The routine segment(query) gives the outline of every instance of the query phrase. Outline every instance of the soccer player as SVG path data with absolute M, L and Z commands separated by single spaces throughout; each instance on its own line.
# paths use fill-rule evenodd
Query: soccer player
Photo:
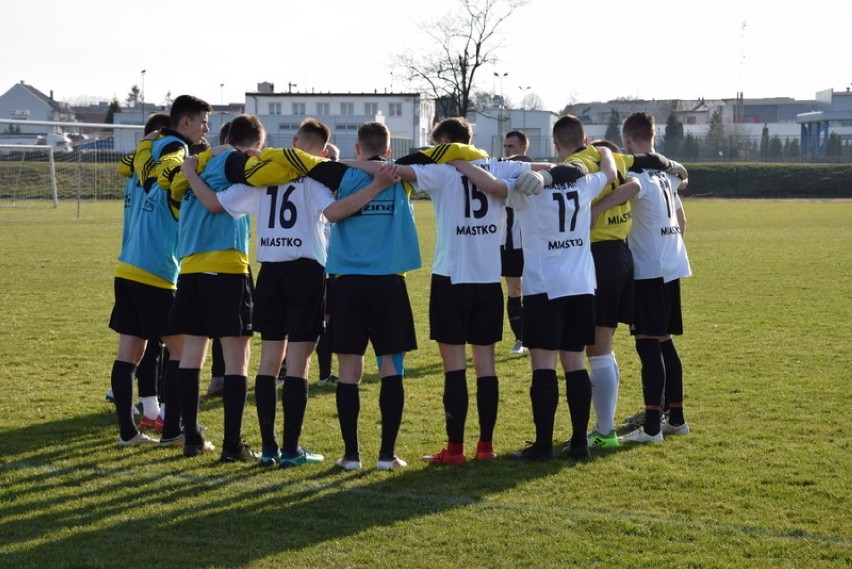
M 494 358 L 494 344 L 502 338 L 503 318 L 503 298 L 500 283 L 499 243 L 505 219 L 505 188 L 500 196 L 482 192 L 449 163 L 424 165 L 400 166 L 400 174 L 405 180 L 415 182 L 415 188 L 429 193 L 435 211 L 437 223 L 436 247 L 432 272 L 429 312 L 430 337 L 438 343 L 444 370 L 444 412 L 448 442 L 446 447 L 436 454 L 424 456 L 422 460 L 435 464 L 465 464 L 464 434 L 469 401 L 466 373 L 466 344 L 471 344 L 474 366 L 477 378 L 477 405 L 480 422 L 480 432 L 476 455 L 477 460 L 493 460 L 496 456 L 493 447 L 493 435 L 498 409 L 499 390 Z M 450 117 L 437 124 L 430 135 L 434 143 L 470 145 L 473 129 L 464 118 Z M 530 168 L 530 164 L 494 159 L 480 159 L 471 163 L 488 170 L 498 177 L 513 178 Z M 405 157 L 398 162 L 416 161 Z
M 596 413 L 596 428 L 589 433 L 589 445 L 595 448 L 610 448 L 618 445 L 614 424 L 614 417 L 618 391 L 619 373 L 612 347 L 612 338 L 619 322 L 631 324 L 633 309 L 633 262 L 625 240 L 630 229 L 631 217 L 628 200 L 638 192 L 638 184 L 622 184 L 629 172 L 637 172 L 645 168 L 657 168 L 677 171 L 681 166 L 657 154 L 631 155 L 621 154 L 613 143 L 600 142 L 614 152 L 618 176 L 592 203 L 592 229 L 590 234 L 596 275 L 595 308 L 596 315 L 595 342 L 586 348 L 592 386 L 592 398 Z M 567 155 L 564 162 L 578 164 L 591 172 L 599 171 L 599 152 L 590 147 L 581 120 L 572 115 L 565 115 L 553 126 L 554 142 L 560 155 Z M 552 174 L 558 176 L 561 168 L 557 167 Z
M 310 178 L 302 177 L 286 184 L 259 188 L 238 184 L 215 194 L 194 172 L 195 165 L 187 161 L 182 168 L 197 197 L 206 202 L 213 199 L 208 208 L 226 211 L 236 219 L 252 213 L 258 220 L 258 238 L 257 255 L 261 265 L 255 292 L 254 330 L 262 334 L 261 360 L 255 386 L 258 415 L 263 443 L 260 465 L 286 467 L 322 462 L 324 457 L 301 448 L 299 442 L 307 401 L 309 359 L 321 330 L 323 315 L 324 268 L 327 248 L 326 220 L 334 222 L 349 214 L 356 212 L 393 181 L 391 166 L 364 189 L 336 202 L 330 189 Z M 293 139 L 293 147 L 315 156 L 323 156 L 330 133 L 327 127 L 315 119 L 305 119 Z M 283 386 L 284 444 L 280 451 L 275 436 L 276 392 L 275 380 L 286 349 L 289 360 Z
M 163 395 L 160 386 L 160 367 L 163 345 L 160 338 L 149 338 L 143 356 L 137 367 L 136 376 L 140 401 L 143 407 L 141 420 L 139 424 L 139 429 L 152 429 L 162 432 L 163 421 L 162 417 L 164 409 L 158 406 L 158 394 Z M 133 231 L 146 196 L 145 192 L 133 168 L 134 152 L 123 157 L 119 165 L 119 173 L 126 178 L 125 183 L 123 226 L 121 249 L 122 253 Z M 167 128 L 171 125 L 168 113 L 154 113 L 149 118 L 144 128 L 144 135 L 148 135 L 163 128 Z M 107 400 L 115 402 L 111 387 L 106 396 Z
M 638 174 L 642 188 L 632 201 L 633 228 L 628 239 L 635 266 L 635 303 L 634 322 L 631 329 L 640 360 L 645 414 L 644 425 L 622 436 L 619 440 L 639 443 L 663 441 L 663 435 L 686 435 L 690 431 L 683 412 L 683 378 L 682 363 L 671 336 L 683 334 L 681 308 L 680 279 L 692 275 L 683 238 L 685 219 L 678 189 L 686 184 L 685 170 L 681 179 L 663 171 L 648 170 Z M 638 111 L 627 118 L 622 127 L 622 136 L 627 152 L 653 152 L 656 128 L 653 116 Z M 664 396 L 669 408 L 669 418 L 661 426 L 662 412 L 661 401 Z
M 137 431 L 132 419 L 132 386 L 135 369 L 146 347 L 146 338 L 161 338 L 168 349 L 170 358 L 164 377 L 165 422 L 160 444 L 173 444 L 182 440 L 179 409 L 176 399 L 174 376 L 182 353 L 182 339 L 169 324 L 169 314 L 174 300 L 178 271 L 177 247 L 178 227 L 175 202 L 169 192 L 160 191 L 154 176 L 166 166 L 180 160 L 189 152 L 189 145 L 200 142 L 207 131 L 207 117 L 211 108 L 205 101 L 184 94 L 174 101 L 170 110 L 171 128 L 152 132 L 141 142 L 134 155 L 134 168 L 147 196 L 134 224 L 116 270 L 115 289 L 116 299 L 109 326 L 120 334 L 118 353 L 112 369 L 111 381 L 121 433 L 118 445 L 131 446 L 158 442 Z
M 181 271 L 172 317 L 185 335 L 185 348 L 179 371 L 180 400 L 187 402 L 187 408 L 182 408 L 186 436 L 184 456 L 197 456 L 211 447 L 198 430 L 197 422 L 200 369 L 206 356 L 208 337 L 221 339 L 226 369 L 223 390 L 224 424 L 223 448 L 220 457 L 221 462 L 252 461 L 260 457 L 242 441 L 241 428 L 247 389 L 247 369 L 252 313 L 252 284 L 247 256 L 249 221 L 247 217 L 237 219 L 217 209 L 220 205 L 206 201 L 186 190 L 190 184 L 184 173 L 161 177 L 157 181 L 177 193 L 186 192 L 181 208 L 180 239 Z M 260 149 L 265 138 L 263 126 L 255 115 L 240 115 L 230 122 L 228 141 L 235 149 L 200 153 L 195 169 L 203 181 L 217 193 L 236 183 L 264 186 L 293 180 L 324 161 L 295 149 Z M 285 218 L 290 206 L 282 204 Z
M 356 214 L 341 220 L 332 225 L 326 270 L 336 276 L 332 310 L 332 350 L 338 355 L 339 373 L 336 396 L 344 453 L 336 464 L 347 471 L 362 468 L 358 435 L 358 418 L 361 406 L 359 385 L 363 374 L 364 356 L 368 341 L 372 344 L 379 361 L 381 384 L 379 399 L 382 423 L 381 444 L 376 468 L 390 470 L 407 466 L 406 462 L 394 453 L 404 407 L 404 353 L 417 348 L 413 318 L 404 276 L 405 272 L 419 268 L 421 264 L 416 228 L 408 190 L 400 183 L 395 183 L 380 193 Z M 390 154 L 390 133 L 384 124 L 369 121 L 359 128 L 355 152 L 359 160 L 386 161 Z M 372 183 L 372 176 L 351 167 L 345 173 L 339 185 L 338 199 L 342 199 Z
M 221 343 L 219 339 L 215 338 L 211 342 L 211 375 L 210 382 L 207 389 L 207 395 L 214 397 L 221 397 L 223 393 L 223 387 L 225 370 L 225 366 Z M 230 120 L 221 125 L 218 137 L 219 145 L 224 145 L 228 143 L 228 132 L 230 128 Z
M 591 201 L 616 177 L 615 162 L 609 149 L 602 149 L 601 172 L 583 175 L 587 170 L 581 163 L 558 167 L 556 180 L 550 174 L 527 172 L 519 177 L 506 202 L 517 212 L 524 240 L 523 245 L 525 263 L 523 276 L 524 310 L 524 343 L 530 350 L 532 377 L 530 392 L 536 434 L 535 441 L 526 449 L 509 455 L 513 458 L 538 461 L 553 459 L 553 435 L 555 414 L 558 404 L 557 357 L 561 360 L 566 379 L 566 392 L 573 433 L 564 451 L 570 458 L 581 459 L 589 457 L 586 432 L 591 407 L 591 388 L 583 357 L 584 347 L 594 341 L 594 299 L 595 277 L 589 242 Z M 532 190 L 524 183 L 530 179 L 544 179 L 548 187 Z M 559 159 L 566 160 L 570 149 L 556 144 Z M 477 185 L 487 185 L 477 179 Z
M 334 386 L 338 380 L 337 376 L 332 373 L 331 325 L 330 310 L 333 296 L 334 276 L 326 273 L 325 278 L 325 290 L 323 330 L 317 344 L 316 350 L 319 372 L 318 386 Z M 329 142 L 326 146 L 325 157 L 330 161 L 335 162 L 339 161 L 340 154 L 339 147 Z M 326 232 L 330 235 L 331 226 L 326 224 Z
M 511 350 L 511 354 L 523 354 L 526 350 L 523 344 L 522 274 L 523 270 L 523 256 L 520 229 L 515 219 L 513 208 L 507 207 L 505 228 L 501 242 L 501 274 L 505 279 L 507 291 L 506 307 L 510 326 L 515 336 L 515 343 Z M 518 130 L 512 130 L 507 133 L 504 140 L 504 156 L 514 159 L 526 159 L 529 147 L 529 140 L 526 134 Z

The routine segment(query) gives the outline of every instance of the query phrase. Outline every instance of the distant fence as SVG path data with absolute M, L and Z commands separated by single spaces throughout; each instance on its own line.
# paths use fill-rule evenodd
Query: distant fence
M 821 156 L 802 158 L 799 138 L 772 136 L 765 142 L 761 136 L 743 135 L 728 135 L 715 140 L 707 137 L 688 137 L 679 142 L 674 149 L 667 147 L 665 139 L 661 137 L 657 139 L 656 151 L 676 160 L 684 162 L 750 162 L 783 163 L 852 163 L 852 141 L 840 139 L 828 142 Z M 538 160 L 557 161 L 551 136 L 532 136 L 530 140 L 530 155 Z M 489 148 L 484 148 L 493 156 L 502 156 L 502 138 L 493 135 Z

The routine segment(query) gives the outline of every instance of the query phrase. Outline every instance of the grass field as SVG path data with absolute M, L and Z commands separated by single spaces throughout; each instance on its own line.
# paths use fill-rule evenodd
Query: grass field
M 685 335 L 677 340 L 685 368 L 686 415 L 694 434 L 651 446 L 621 447 L 579 464 L 563 459 L 544 464 L 519 464 L 505 460 L 456 468 L 429 467 L 417 459 L 444 444 L 441 365 L 436 347 L 429 341 L 426 316 L 434 224 L 429 202 L 416 203 L 425 268 L 409 275 L 420 349 L 407 358 L 406 410 L 397 453 L 411 463 L 407 470 L 387 473 L 372 468 L 378 445 L 378 388 L 374 365 L 363 382 L 361 425 L 364 471 L 345 474 L 332 466 L 342 449 L 332 389 L 317 388 L 314 368 L 303 444 L 329 458 L 325 464 L 283 471 L 217 463 L 218 452 L 187 460 L 170 449 L 118 449 L 114 412 L 104 399 L 117 338 L 106 326 L 112 303 L 112 276 L 120 234 L 121 202 L 87 202 L 79 219 L 74 204 L 64 202 L 58 210 L 0 210 L 0 566 L 5 567 L 496 567 L 852 567 L 852 458 L 846 421 L 852 414 L 852 248 L 852 202 L 687 200 L 687 244 L 695 276 L 683 283 Z M 495 444 L 498 453 L 518 449 L 533 433 L 528 394 L 529 358 L 509 355 L 509 327 L 498 349 L 501 405 Z M 632 414 L 642 406 L 638 362 L 625 329 L 616 335 L 616 350 L 623 377 L 618 417 Z M 200 418 L 217 446 L 221 438 L 221 401 L 204 401 Z M 260 444 L 251 390 L 243 428 L 249 443 Z M 557 438 L 568 438 L 570 426 L 564 401 L 557 417 Z M 472 402 L 467 444 L 474 445 L 477 422 Z

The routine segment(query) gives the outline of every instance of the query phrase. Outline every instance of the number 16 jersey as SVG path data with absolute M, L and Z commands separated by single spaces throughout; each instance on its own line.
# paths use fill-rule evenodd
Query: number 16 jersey
M 312 179 L 303 177 L 284 184 L 259 187 L 236 184 L 217 194 L 220 203 L 230 215 L 236 218 L 251 214 L 256 216 L 257 236 L 257 262 L 281 262 L 304 258 L 312 259 L 325 266 L 327 258 L 328 239 L 326 229 L 327 223 L 322 213 L 335 199 L 328 187 Z

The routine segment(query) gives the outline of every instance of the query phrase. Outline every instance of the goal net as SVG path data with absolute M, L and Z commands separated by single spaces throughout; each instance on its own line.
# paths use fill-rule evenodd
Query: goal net
M 125 179 L 119 171 L 119 164 L 124 156 L 134 151 L 143 134 L 142 125 L 35 121 L 20 121 L 0 118 L 0 172 L 0 208 L 22 208 L 57 207 L 60 201 L 75 200 L 79 211 L 80 202 L 92 200 L 123 200 Z
M 56 208 L 58 204 L 58 194 L 55 161 L 53 148 L 49 146 L 33 145 L 18 145 L 0 144 L 0 207 Z

